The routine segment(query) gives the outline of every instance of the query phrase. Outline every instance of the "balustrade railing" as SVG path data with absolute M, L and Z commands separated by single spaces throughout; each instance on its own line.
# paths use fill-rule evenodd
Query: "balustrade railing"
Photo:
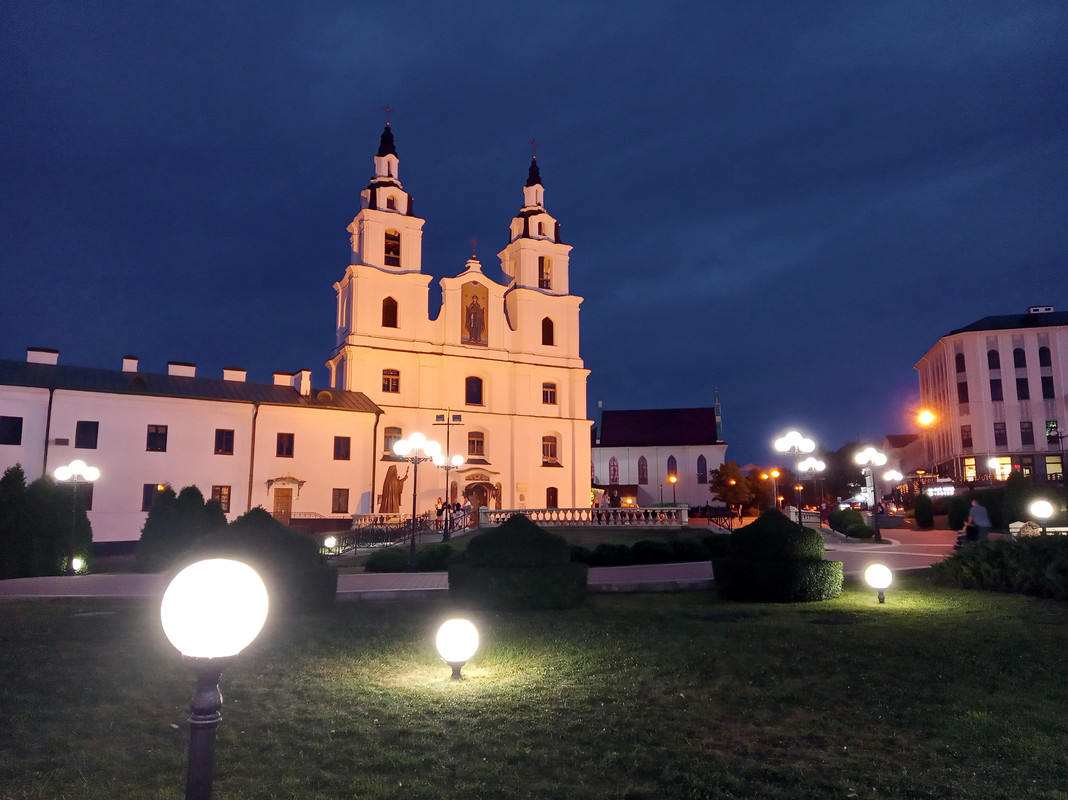
M 688 526 L 688 507 L 627 508 L 550 508 L 498 510 L 482 507 L 479 514 L 479 527 L 496 527 L 515 514 L 522 514 L 541 527 L 564 527 L 581 526 L 604 527 L 663 527 L 674 528 Z

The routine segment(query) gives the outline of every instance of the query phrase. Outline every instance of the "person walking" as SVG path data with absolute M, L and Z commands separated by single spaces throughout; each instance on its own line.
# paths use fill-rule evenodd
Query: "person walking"
M 975 525 L 977 533 L 976 540 L 985 542 L 988 538 L 991 527 L 991 523 L 988 511 L 984 506 L 980 504 L 978 499 L 973 498 L 971 502 L 971 512 L 966 524 Z

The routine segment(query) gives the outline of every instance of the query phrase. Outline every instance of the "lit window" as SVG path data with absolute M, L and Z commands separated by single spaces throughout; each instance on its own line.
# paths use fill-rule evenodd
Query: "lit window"
M 1060 439 L 1058 427 L 1058 422 L 1055 420 L 1047 420 L 1045 424 L 1045 428 L 1047 443 L 1055 445 L 1059 443 Z
M 394 452 L 393 447 L 402 437 L 402 428 L 398 427 L 386 427 L 384 430 L 384 453 L 391 456 Z
M 1061 455 L 1047 455 L 1045 459 L 1046 465 L 1046 476 L 1048 480 L 1055 481 L 1059 481 L 1063 480 L 1063 461 Z
M 473 376 L 465 378 L 465 403 L 468 405 L 483 405 L 483 382 L 481 378 Z
M 98 442 L 99 421 L 78 421 L 76 425 L 75 442 L 75 448 L 80 449 L 96 449 Z
M 468 432 L 468 455 L 471 456 L 483 457 L 485 453 L 485 437 L 483 432 Z
M 214 485 L 211 490 L 211 499 L 219 503 L 224 513 L 229 513 L 230 509 L 231 486 L 225 485 Z
M 542 442 L 543 458 L 543 464 L 549 464 L 553 465 L 558 464 L 558 444 L 556 436 L 543 436 Z
M 165 425 L 149 425 L 147 428 L 146 451 L 153 452 L 166 452 L 167 448 L 167 439 L 168 427 Z
M 619 484 L 619 468 L 618 459 L 614 456 L 609 459 L 609 483 L 613 485 Z
M 351 438 L 346 436 L 334 436 L 334 460 L 350 460 L 351 444 Z
M 388 393 L 399 393 L 399 370 L 393 369 L 384 369 L 382 372 L 382 391 Z
M 399 232 L 394 230 L 388 230 L 385 232 L 384 249 L 384 263 L 388 266 L 400 266 L 401 247 L 400 236 Z
M 553 321 L 547 317 L 542 319 L 542 344 L 545 345 L 550 346 L 554 345 L 554 326 Z
M 215 434 L 215 440 L 214 453 L 221 455 L 233 455 L 234 451 L 234 430 L 230 429 L 216 429 Z
M 332 488 L 332 495 L 331 513 L 339 514 L 348 513 L 349 499 L 349 488 Z
M 391 297 L 386 297 L 382 303 L 382 327 L 398 328 L 398 305 L 396 300 Z
M 291 458 L 294 456 L 294 447 L 295 435 L 292 433 L 278 433 L 276 443 L 276 456 Z
M 542 389 L 543 391 L 543 404 L 551 404 L 555 405 L 557 401 L 556 388 L 556 383 L 543 383 Z

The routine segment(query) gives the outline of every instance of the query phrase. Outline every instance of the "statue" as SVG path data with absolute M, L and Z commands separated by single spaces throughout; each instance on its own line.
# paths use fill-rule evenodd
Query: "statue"
M 378 513 L 399 513 L 401 497 L 403 486 L 408 476 L 407 468 L 404 477 L 398 477 L 398 470 L 396 465 L 391 465 L 388 470 L 383 481 Z
M 467 331 L 467 336 L 465 342 L 472 344 L 485 344 L 484 332 L 485 328 L 485 309 L 482 308 L 476 295 L 471 301 L 466 310 L 465 319 L 465 327 Z

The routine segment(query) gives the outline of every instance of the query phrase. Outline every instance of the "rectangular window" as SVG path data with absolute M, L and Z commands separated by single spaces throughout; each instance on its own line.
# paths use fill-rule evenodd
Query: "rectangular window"
M 0 416 L 0 445 L 21 445 L 23 418 L 21 417 Z
M 542 441 L 543 451 L 543 464 L 558 464 L 557 438 L 553 436 L 544 436 Z
M 391 369 L 386 369 L 382 371 L 382 391 L 389 393 L 399 393 L 399 370 Z
M 1028 478 L 1032 477 L 1034 472 L 1034 456 L 1021 456 L 1019 468 L 1022 475 Z
M 228 485 L 213 485 L 211 491 L 211 500 L 218 502 L 225 513 L 229 513 L 230 507 L 231 487 Z
M 465 379 L 465 403 L 468 405 L 483 405 L 483 382 L 480 377 L 470 376 Z
M 961 444 L 963 449 L 969 449 L 973 447 L 972 436 L 972 430 L 971 425 L 961 425 Z
M 1052 376 L 1042 376 L 1041 379 L 1042 395 L 1043 399 L 1055 399 L 1054 381 Z
M 168 427 L 165 425 L 148 425 L 147 430 L 146 451 L 153 452 L 166 452 L 167 448 L 167 439 Z
M 349 488 L 334 488 L 332 491 L 332 513 L 339 514 L 348 513 L 349 501 Z
M 1034 446 L 1034 438 L 1033 423 L 1030 421 L 1021 421 L 1020 426 L 1021 440 L 1022 446 Z
M 165 486 L 162 484 L 157 484 L 143 484 L 143 490 L 142 505 L 141 510 L 145 512 L 150 511 L 154 501 L 158 493 L 164 490 Z
M 294 443 L 295 435 L 292 433 L 277 433 L 276 454 L 277 457 L 283 457 L 292 458 L 294 454 Z
M 996 402 L 1003 401 L 1003 396 L 1002 383 L 1001 379 L 990 379 L 990 391 L 991 401 Z
M 1045 424 L 1046 439 L 1048 444 L 1058 444 L 1060 440 L 1058 428 L 1058 422 L 1055 420 L 1047 420 Z
M 75 444 L 75 449 L 97 449 L 99 421 L 79 421 L 76 423 Z
M 93 507 L 93 492 L 95 484 L 91 482 L 79 482 L 77 492 L 77 498 L 78 506 L 86 511 L 91 511 Z
M 468 437 L 468 456 L 484 456 L 484 434 L 480 432 L 469 432 Z
M 1018 400 L 1030 400 L 1028 379 L 1025 377 L 1016 379 L 1016 391 Z
M 958 403 L 961 404 L 967 404 L 969 401 L 968 385 L 966 381 L 962 381 L 957 383 Z
M 968 482 L 974 482 L 977 478 L 976 459 L 973 457 L 969 457 L 964 459 L 963 463 L 964 467 L 964 479 Z
M 1007 435 L 1006 424 L 1003 422 L 995 422 L 993 425 L 995 446 L 1000 447 L 1007 447 Z
M 346 436 L 334 436 L 334 460 L 350 460 L 351 438 Z
M 543 383 L 543 404 L 551 404 L 555 405 L 557 401 L 556 396 L 556 383 Z
M 1048 480 L 1059 481 L 1063 480 L 1063 464 L 1061 455 L 1047 455 L 1045 459 L 1046 465 L 1046 476 Z
M 393 455 L 394 452 L 393 447 L 402 437 L 402 429 L 399 427 L 386 427 L 384 431 L 384 455 Z
M 221 455 L 233 455 L 234 451 L 234 430 L 230 429 L 216 429 L 215 434 L 215 440 L 214 453 Z

